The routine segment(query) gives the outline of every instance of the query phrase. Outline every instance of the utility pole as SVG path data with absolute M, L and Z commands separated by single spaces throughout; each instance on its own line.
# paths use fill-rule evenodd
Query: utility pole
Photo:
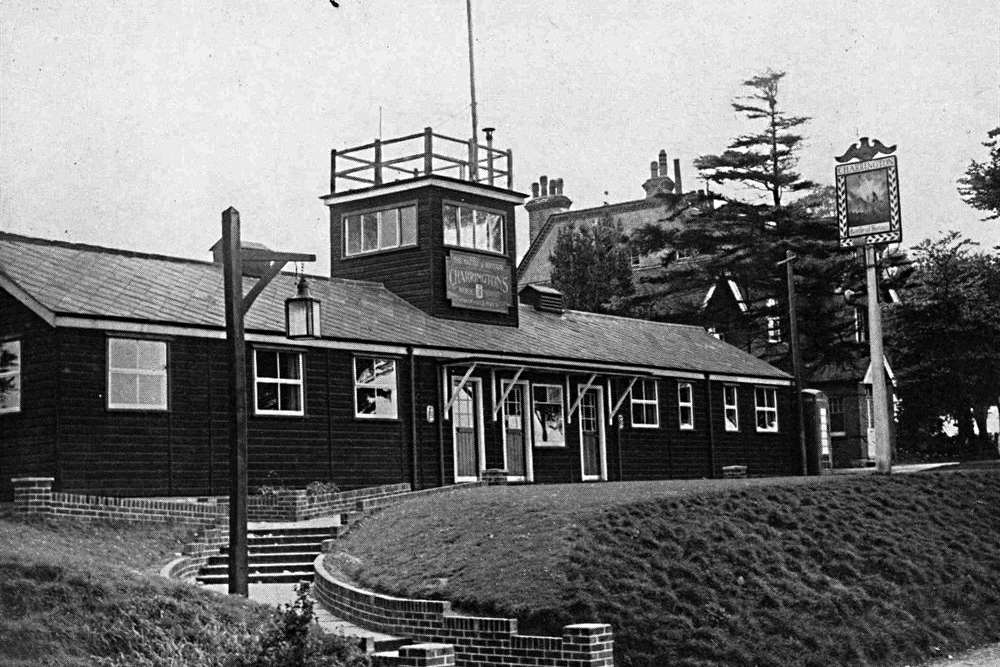
M 474 62 L 473 29 L 471 0 L 466 0 L 468 35 L 469 66 L 471 108 L 471 119 L 472 129 L 471 140 L 470 179 L 476 181 L 478 169 L 478 124 L 475 85 Z
M 777 264 L 780 265 L 785 264 L 787 285 L 789 324 L 789 339 L 795 388 L 795 393 L 801 462 L 801 471 L 804 476 L 808 473 L 806 435 L 804 421 L 804 410 L 802 392 L 804 388 L 802 366 L 798 332 L 796 294 L 793 269 L 793 264 L 797 257 L 791 250 L 786 249 L 786 258 Z
M 876 457 L 876 472 L 882 474 L 891 474 L 891 451 L 889 435 L 889 426 L 888 403 L 884 364 L 883 339 L 881 320 L 881 310 L 879 305 L 876 252 L 874 245 L 865 245 L 865 256 L 867 291 L 867 308 L 869 328 L 870 366 L 872 385 L 872 414 L 874 422 Z

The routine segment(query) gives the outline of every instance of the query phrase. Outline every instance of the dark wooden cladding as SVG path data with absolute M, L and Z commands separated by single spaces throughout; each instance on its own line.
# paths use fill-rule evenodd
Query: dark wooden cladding
M 380 282 L 397 295 L 435 317 L 510 326 L 518 325 L 515 267 L 516 247 L 514 203 L 487 196 L 467 193 L 432 185 L 426 185 L 401 192 L 380 195 L 376 192 L 362 200 L 331 205 L 331 276 L 335 277 Z M 444 246 L 443 225 L 443 204 L 447 202 L 460 203 L 501 212 L 505 216 L 504 243 L 510 274 L 511 296 L 510 307 L 506 314 L 453 307 L 447 299 L 445 280 L 445 259 L 452 248 Z M 351 213 L 407 204 L 417 204 L 417 245 L 346 257 L 342 217 Z M 457 247 L 462 252 L 496 257 L 497 254 Z
M 55 476 L 59 482 L 60 475 L 57 457 L 57 422 L 59 362 L 55 341 L 55 330 L 44 321 L 4 291 L 0 289 L 0 321 L 5 325 L 1 340 L 19 340 L 21 345 L 21 411 L 0 414 L 0 500 L 10 500 L 14 496 L 10 478 L 20 476 Z

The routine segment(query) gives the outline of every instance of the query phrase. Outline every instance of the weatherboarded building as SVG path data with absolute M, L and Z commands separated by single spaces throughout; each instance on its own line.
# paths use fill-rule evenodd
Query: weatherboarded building
M 746 465 L 751 475 L 796 474 L 800 464 L 789 375 L 697 328 L 564 310 L 558 293 L 542 286 L 516 291 L 514 210 L 525 198 L 510 188 L 510 153 L 478 146 L 479 160 L 435 162 L 450 139 L 428 131 L 398 140 L 418 142 L 413 170 L 381 158 L 384 141 L 334 154 L 330 193 L 322 197 L 331 213 L 331 277 L 309 277 L 310 291 L 322 301 L 322 338 L 292 341 L 284 337 L 284 299 L 295 294 L 295 275 L 281 273 L 261 294 L 246 316 L 250 483 L 298 486 L 320 479 L 348 488 L 408 481 L 418 488 L 478 479 L 486 469 L 503 469 L 511 482 L 565 482 L 719 476 L 724 465 Z M 217 495 L 228 491 L 231 420 L 221 264 L 0 233 L 0 495 L 10 499 L 12 476 L 54 475 L 57 489 L 107 495 Z M 338 192 L 345 179 L 361 187 Z

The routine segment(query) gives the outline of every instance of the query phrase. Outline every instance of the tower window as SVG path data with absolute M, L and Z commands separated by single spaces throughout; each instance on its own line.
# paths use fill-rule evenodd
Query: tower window
M 502 254 L 504 250 L 504 216 L 499 213 L 463 205 L 443 204 L 443 232 L 445 245 L 488 251 Z
M 344 249 L 345 256 L 349 256 L 416 245 L 416 205 L 409 205 L 351 214 L 343 216 Z

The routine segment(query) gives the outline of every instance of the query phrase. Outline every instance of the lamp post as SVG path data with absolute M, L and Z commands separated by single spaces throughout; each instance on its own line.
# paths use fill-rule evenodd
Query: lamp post
M 231 476 L 229 507 L 229 549 L 228 586 L 230 594 L 248 596 L 247 505 L 247 422 L 248 416 L 244 321 L 244 316 L 257 297 L 289 261 L 315 261 L 315 254 L 277 253 L 266 250 L 241 249 L 239 212 L 231 207 L 222 212 L 222 240 L 225 301 L 226 338 L 229 349 L 231 412 L 233 423 L 230 454 Z M 271 263 L 247 294 L 243 294 L 243 259 Z M 315 320 L 318 325 L 319 308 L 318 299 L 315 304 Z M 286 333 L 292 329 L 290 323 L 286 322 Z M 290 310 L 286 303 L 286 318 Z

